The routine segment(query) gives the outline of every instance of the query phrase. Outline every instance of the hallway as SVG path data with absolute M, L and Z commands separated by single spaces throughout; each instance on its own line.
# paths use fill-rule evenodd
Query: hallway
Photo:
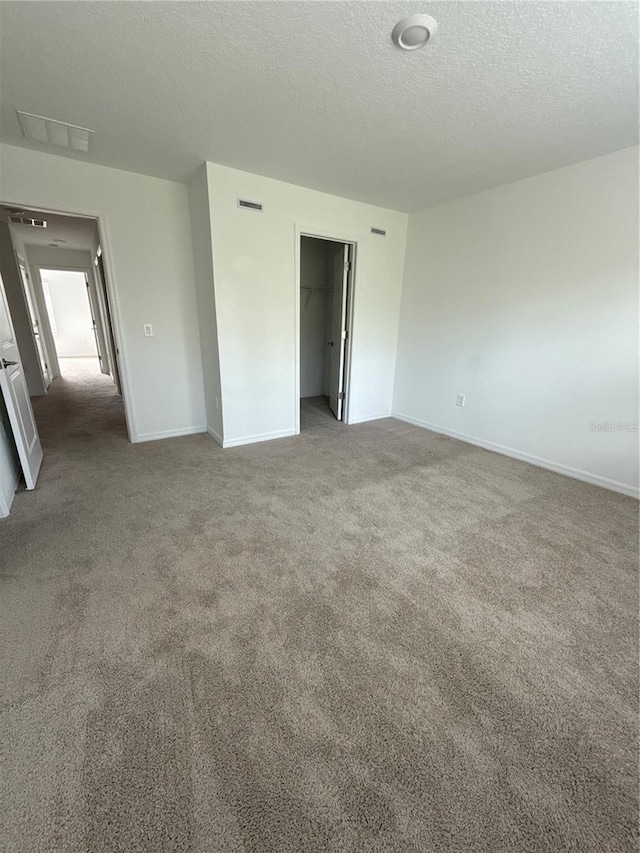
M 102 375 L 97 357 L 81 358 L 60 358 L 59 362 L 62 375 L 53 380 L 46 395 L 31 398 L 32 405 L 45 455 L 45 463 L 47 458 L 47 451 L 62 447 L 82 439 L 84 450 L 93 454 L 99 451 L 100 444 L 106 439 L 128 440 L 123 403 L 110 376 Z

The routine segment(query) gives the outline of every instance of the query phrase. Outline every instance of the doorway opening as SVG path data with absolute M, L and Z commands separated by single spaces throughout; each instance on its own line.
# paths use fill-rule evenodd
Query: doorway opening
M 39 272 L 44 304 L 61 376 L 71 380 L 76 373 L 73 367 L 81 361 L 88 372 L 101 373 L 98 323 L 95 317 L 95 308 L 92 303 L 88 273 L 77 270 L 48 269 L 40 267 Z
M 303 233 L 300 237 L 299 284 L 299 374 L 300 426 L 303 430 L 324 421 L 326 426 L 337 421 L 347 423 L 348 417 L 349 366 L 355 251 L 355 244 Z
M 117 327 L 107 269 L 103 255 L 101 226 L 98 217 L 33 209 L 0 203 L 0 346 L 0 388 L 27 489 L 34 488 L 43 451 L 61 442 L 105 438 L 130 438 L 127 400 L 120 382 L 121 370 Z

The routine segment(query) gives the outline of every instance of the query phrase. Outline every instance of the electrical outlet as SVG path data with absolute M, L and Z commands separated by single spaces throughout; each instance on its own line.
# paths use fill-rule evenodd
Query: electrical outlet
M 215 406 L 216 410 L 219 410 L 220 407 L 219 402 L 219 397 L 215 396 Z
M 460 407 L 464 407 L 465 403 L 465 395 L 463 394 L 457 394 L 456 402 L 456 406 Z
M 152 325 L 150 324 L 144 324 L 144 335 L 148 337 L 153 336 L 153 332 Z

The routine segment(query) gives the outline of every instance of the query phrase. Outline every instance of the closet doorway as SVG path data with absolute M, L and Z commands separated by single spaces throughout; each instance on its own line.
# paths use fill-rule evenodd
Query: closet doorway
M 354 244 L 310 235 L 300 235 L 299 289 L 299 303 L 300 309 L 299 390 L 302 428 L 312 420 L 316 424 L 322 417 L 335 421 L 347 421 L 348 403 L 348 385 L 355 250 Z

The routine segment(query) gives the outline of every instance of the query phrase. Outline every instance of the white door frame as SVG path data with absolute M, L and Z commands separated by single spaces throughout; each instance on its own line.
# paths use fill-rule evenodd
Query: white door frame
M 135 420 L 134 409 L 127 355 L 121 330 L 123 326 L 121 305 L 117 293 L 116 280 L 111 260 L 111 246 L 108 216 L 105 212 L 95 209 L 77 209 L 73 210 L 55 209 L 41 205 L 36 201 L 22 198 L 15 200 L 1 199 L 0 205 L 37 210 L 41 212 L 97 220 L 98 240 L 102 250 L 102 259 L 106 275 L 104 284 L 108 295 L 113 332 L 121 384 L 121 390 L 128 436 L 130 443 L 138 434 L 137 425 Z
M 355 295 L 359 288 L 358 243 L 362 241 L 362 235 L 345 234 L 325 226 L 306 226 L 295 224 L 295 282 L 294 303 L 295 325 L 295 351 L 294 355 L 295 391 L 294 409 L 295 413 L 295 435 L 300 434 L 300 285 L 300 253 L 302 236 L 352 245 L 352 266 L 349 291 L 347 295 L 347 319 L 348 335 L 345 348 L 343 417 L 342 422 L 346 424 L 351 423 L 350 417 L 352 361 L 355 337 L 354 331 Z

